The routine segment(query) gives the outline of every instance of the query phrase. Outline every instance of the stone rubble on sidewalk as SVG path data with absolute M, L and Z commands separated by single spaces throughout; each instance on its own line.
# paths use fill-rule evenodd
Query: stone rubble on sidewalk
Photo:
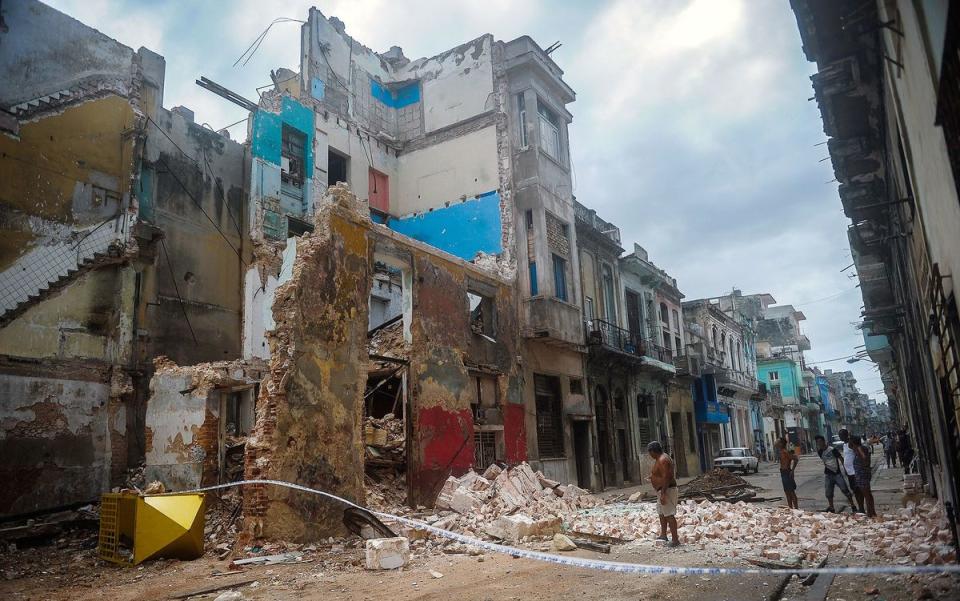
M 939 564 L 955 561 L 954 553 L 943 513 L 934 503 L 909 504 L 906 508 L 872 519 L 859 515 L 797 511 L 786 508 L 718 502 L 681 502 L 677 515 L 681 542 L 708 549 L 720 556 L 756 556 L 780 559 L 797 557 L 813 562 L 827 553 L 842 553 L 846 548 L 846 556 L 852 558 L 881 558 L 915 564 Z M 629 539 L 651 539 L 658 533 L 659 523 L 654 504 L 611 504 L 601 508 L 583 510 L 565 519 L 565 528 L 572 531 Z

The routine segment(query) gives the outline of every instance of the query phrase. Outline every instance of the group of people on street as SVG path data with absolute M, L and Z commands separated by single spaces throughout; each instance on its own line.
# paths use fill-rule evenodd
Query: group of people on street
M 902 427 L 898 432 L 888 432 L 883 440 L 883 446 L 886 459 L 887 468 L 893 468 L 897 467 L 898 457 L 905 474 L 910 472 L 914 453 L 906 427 Z
M 834 502 L 835 491 L 838 487 L 848 502 L 852 513 L 864 513 L 869 517 L 876 517 L 875 503 L 871 487 L 872 474 L 871 457 L 871 445 L 865 443 L 859 436 L 851 435 L 847 429 L 841 429 L 837 434 L 843 446 L 839 449 L 828 444 L 825 438 L 819 435 L 815 437 L 816 451 L 824 467 L 824 491 L 828 505 L 825 511 L 833 513 L 837 511 Z M 658 441 L 648 443 L 647 452 L 654 461 L 649 480 L 657 493 L 657 507 L 660 524 L 660 533 L 656 540 L 665 542 L 669 546 L 679 546 L 676 515 L 678 499 L 678 489 L 673 461 Z M 779 464 L 781 481 L 788 506 L 792 509 L 799 509 L 796 480 L 794 474 L 800 458 L 789 448 L 785 438 L 779 438 L 774 446 Z M 905 427 L 896 436 L 890 432 L 882 443 L 888 467 L 896 467 L 897 455 L 907 471 L 914 455 Z M 672 539 L 667 539 L 668 529 Z

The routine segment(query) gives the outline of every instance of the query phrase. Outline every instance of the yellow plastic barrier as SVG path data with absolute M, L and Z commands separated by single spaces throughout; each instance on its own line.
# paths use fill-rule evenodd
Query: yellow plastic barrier
M 102 559 L 123 565 L 136 565 L 150 558 L 161 557 L 184 559 L 196 559 L 204 553 L 204 494 L 152 495 L 143 496 L 127 493 L 106 493 L 102 495 L 98 555 Z

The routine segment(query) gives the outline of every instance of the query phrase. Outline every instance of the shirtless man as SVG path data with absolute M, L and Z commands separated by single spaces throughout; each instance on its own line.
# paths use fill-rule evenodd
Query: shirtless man
M 799 509 L 798 500 L 796 493 L 796 483 L 794 477 L 794 471 L 798 462 L 796 455 L 787 449 L 787 443 L 785 439 L 779 438 L 775 444 L 778 454 L 780 469 L 781 479 L 785 495 L 788 505 L 791 509 Z
M 657 440 L 649 443 L 647 447 L 649 455 L 655 462 L 651 470 L 650 481 L 657 493 L 657 507 L 661 530 L 660 535 L 657 540 L 667 541 L 667 528 L 669 524 L 672 540 L 667 546 L 675 547 L 680 544 L 678 539 L 676 514 L 678 499 L 678 489 L 675 477 L 674 462 L 663 450 L 662 446 Z

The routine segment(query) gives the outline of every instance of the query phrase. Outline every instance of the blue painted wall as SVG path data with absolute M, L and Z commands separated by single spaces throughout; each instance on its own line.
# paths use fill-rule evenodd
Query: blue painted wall
M 701 377 L 696 379 L 694 387 L 695 397 L 694 401 L 696 420 L 700 423 L 724 424 L 729 423 L 729 416 L 721 406 L 717 399 L 716 388 L 713 374 L 706 374 Z
M 391 218 L 388 223 L 388 227 L 397 232 L 423 242 L 468 261 L 473 260 L 478 252 L 497 254 L 502 253 L 502 229 L 499 194 L 495 191 L 483 194 L 479 197 L 421 214 L 403 218 Z
M 398 109 L 420 101 L 420 89 L 419 82 L 415 82 L 394 90 L 390 90 L 375 80 L 371 79 L 371 95 L 378 100 L 387 106 L 393 108 Z
M 819 389 L 825 412 L 827 417 L 832 417 L 834 412 L 834 411 L 830 403 L 829 392 L 829 385 L 827 379 L 822 376 L 816 376 L 816 382 Z
M 305 177 L 312 180 L 314 160 L 313 149 L 314 134 L 313 111 L 285 95 L 282 99 L 282 106 L 280 114 L 259 110 L 254 114 L 252 145 L 252 152 L 254 157 L 261 158 L 279 166 L 281 157 L 282 128 L 284 124 L 301 132 L 306 136 L 305 153 Z
M 786 399 L 795 400 L 798 396 L 798 391 L 801 385 L 802 380 L 799 373 L 799 368 L 795 362 L 788 360 L 765 361 L 762 363 L 758 364 L 758 380 L 766 383 L 769 389 L 771 382 L 768 375 L 772 371 L 778 371 L 779 381 L 772 384 L 779 384 L 782 396 Z

